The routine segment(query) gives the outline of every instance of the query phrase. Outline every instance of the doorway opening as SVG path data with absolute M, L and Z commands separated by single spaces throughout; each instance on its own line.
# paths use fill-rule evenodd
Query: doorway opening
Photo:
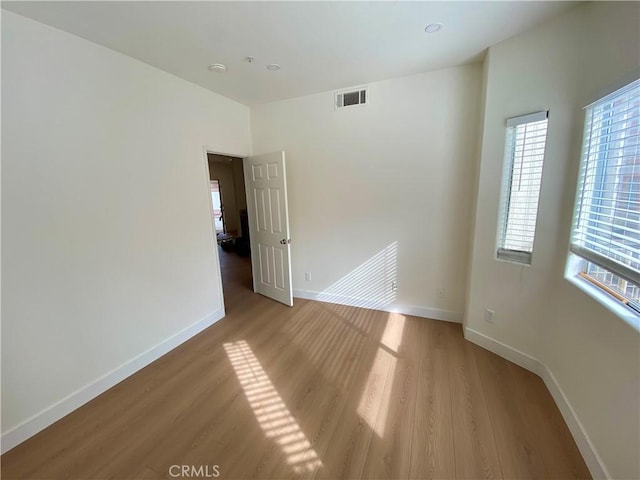
M 211 227 L 216 239 L 220 273 L 219 293 L 224 297 L 224 304 L 229 305 L 228 295 L 229 285 L 258 293 L 288 306 L 293 306 L 293 287 L 291 263 L 291 243 L 288 212 L 285 152 L 281 151 L 262 154 L 245 158 L 213 152 L 205 147 L 205 155 L 207 163 L 208 183 L 218 190 L 211 195 Z
M 211 190 L 211 195 L 213 222 L 216 234 L 216 246 L 221 270 L 223 291 L 226 311 L 235 308 L 234 300 L 242 297 L 239 292 L 253 291 L 252 278 L 249 227 L 247 211 L 247 199 L 245 185 L 243 159 L 238 157 L 207 152 L 207 160 Z

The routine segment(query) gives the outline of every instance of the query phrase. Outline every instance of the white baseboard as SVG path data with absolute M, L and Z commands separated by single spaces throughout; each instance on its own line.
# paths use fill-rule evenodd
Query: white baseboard
M 574 439 L 594 479 L 608 479 L 612 478 L 606 467 L 587 434 L 564 392 L 551 371 L 546 366 L 542 365 L 542 372 L 538 374 L 542 379 L 550 392 L 571 432 Z
M 536 374 L 541 377 L 559 409 L 576 443 L 591 474 L 594 479 L 607 479 L 611 478 L 606 467 L 597 452 L 564 392 L 551 371 L 539 360 L 525 353 L 472 329 L 464 326 L 463 330 L 465 339 L 510 361 Z
M 1 441 L 1 450 L 3 454 L 42 430 L 70 413 L 141 369 L 224 317 L 224 310 L 220 309 L 212 313 L 123 364 L 31 417 L 15 427 L 2 434 Z
M 446 321 L 457 323 L 462 323 L 462 313 L 458 312 L 427 307 L 393 303 L 381 302 L 379 301 L 326 293 L 308 290 L 293 290 L 293 297 L 330 303 L 357 307 L 416 316 L 431 319 Z
M 540 376 L 540 372 L 542 365 L 537 359 L 521 351 L 507 345 L 468 327 L 464 326 L 463 329 L 465 339 L 510 361 Z

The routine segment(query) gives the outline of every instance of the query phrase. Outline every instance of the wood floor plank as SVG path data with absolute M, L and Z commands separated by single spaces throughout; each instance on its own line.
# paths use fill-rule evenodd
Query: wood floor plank
M 165 480 L 164 476 L 151 469 L 147 467 L 143 467 L 132 475 L 132 478 L 135 478 L 137 480 Z M 113 480 L 117 480 L 124 477 L 120 473 L 111 478 Z
M 372 332 L 367 336 L 357 368 L 356 381 L 352 382 L 345 398 L 346 405 L 339 420 L 339 427 L 333 434 L 323 460 L 323 468 L 317 473 L 316 478 L 363 478 L 363 470 L 369 445 L 376 427 L 376 423 L 391 365 L 393 359 L 379 345 L 385 323 L 385 313 L 372 311 L 367 314 L 374 319 Z
M 415 421 L 412 441 L 410 471 L 410 478 L 414 479 L 455 478 L 455 464 L 449 372 L 447 361 L 447 345 L 446 326 L 440 322 L 426 322 L 421 325 L 420 345 L 419 372 L 416 396 Z
M 286 450 L 285 461 L 280 463 L 268 462 L 266 467 L 271 478 L 289 478 L 286 472 L 287 468 L 294 478 L 306 478 L 316 475 L 325 467 L 320 459 L 328 448 L 331 435 L 335 430 L 344 406 L 345 390 L 345 381 L 352 382 L 353 366 L 361 356 L 366 339 L 347 321 L 338 312 L 325 308 L 325 304 L 315 303 L 309 304 L 313 314 L 304 322 L 303 327 L 310 327 L 308 333 L 306 328 L 299 329 L 291 334 L 285 329 L 286 335 L 290 338 L 292 349 L 298 352 L 299 356 L 292 365 L 286 366 L 286 374 L 276 379 L 277 390 L 284 400 L 299 429 L 288 444 L 280 446 Z M 339 358 L 341 363 L 335 364 L 334 358 Z M 340 375 L 340 366 L 344 374 Z M 324 328 L 317 329 L 318 325 Z
M 475 346 L 467 342 L 460 336 L 460 326 L 450 324 L 443 327 L 447 340 L 447 358 L 449 363 L 451 406 L 453 413 L 453 434 L 454 438 L 456 478 L 501 478 L 503 474 L 497 450 L 492 426 L 474 355 Z
M 261 332 L 248 334 L 240 338 L 234 337 L 220 346 L 225 353 L 221 361 L 218 369 L 227 373 L 226 381 L 217 384 L 211 394 L 201 399 L 200 403 L 194 406 L 192 414 L 175 429 L 156 453 L 152 454 L 148 461 L 157 471 L 166 471 L 170 465 L 179 462 L 183 464 L 209 462 L 219 462 L 221 457 L 227 457 L 227 470 L 231 469 L 235 457 L 225 450 L 236 441 L 244 440 L 250 433 L 259 438 L 264 436 L 261 431 L 253 426 L 255 420 L 252 409 L 240 384 L 238 376 L 229 357 L 228 349 L 237 344 L 248 345 L 250 341 L 258 348 L 263 345 L 268 347 L 262 361 L 268 364 L 283 353 L 282 348 L 270 348 L 281 339 L 279 320 L 264 326 Z M 169 448 L 172 452 L 171 456 L 165 455 Z M 278 304 L 270 307 L 279 309 Z M 240 464 L 246 468 L 246 461 Z
M 294 383 L 297 388 L 296 364 L 303 361 L 299 352 L 292 348 L 283 348 L 286 339 L 278 338 L 283 343 L 274 349 L 279 354 L 269 360 L 257 349 L 252 348 L 251 342 L 240 342 L 229 347 L 233 366 L 240 379 L 244 398 L 249 406 L 244 413 L 227 417 L 226 425 L 221 425 L 219 431 L 227 441 L 228 454 L 223 454 L 226 469 L 236 478 L 263 478 L 273 462 L 277 464 L 287 461 L 283 444 L 290 436 L 300 440 L 304 435 L 292 413 L 290 394 Z M 232 450 L 256 452 L 249 457 L 242 455 L 233 456 Z M 244 428 L 240 421 L 250 424 L 252 429 Z
M 293 308 L 286 307 L 251 292 L 250 260 L 220 251 L 227 317 L 1 457 L 2 479 L 29 480 L 65 479 L 171 480 L 171 465 L 202 467 L 219 465 L 221 479 L 318 479 L 545 478 L 589 478 L 589 473 L 552 398 L 538 377 L 463 340 L 459 325 L 346 306 L 296 299 Z
M 390 332 L 386 337 L 384 333 L 380 346 L 394 356 L 394 365 L 386 386 L 387 390 L 383 396 L 386 400 L 383 410 L 379 412 L 378 424 L 381 428 L 380 432 L 372 437 L 363 472 L 363 478 L 372 479 L 404 479 L 410 476 L 410 468 L 411 452 L 416 404 L 416 390 L 418 382 L 420 347 L 421 319 L 397 314 L 390 314 L 385 329 L 385 333 Z
M 509 363 L 508 368 L 513 384 L 519 386 L 513 392 L 516 397 L 515 402 L 521 413 L 525 427 L 532 437 L 533 442 L 539 450 L 549 478 L 564 479 L 582 479 L 590 477 L 589 471 L 582 457 L 560 412 L 540 377 L 514 364 Z
M 486 401 L 502 470 L 503 476 L 507 478 L 527 479 L 532 478 L 549 478 L 549 474 L 542 459 L 539 448 L 532 440 L 531 432 L 527 430 L 514 394 L 514 390 L 520 388 L 513 380 L 509 372 L 509 362 L 502 358 L 481 348 L 474 348 L 474 354 L 478 368 L 479 376 Z

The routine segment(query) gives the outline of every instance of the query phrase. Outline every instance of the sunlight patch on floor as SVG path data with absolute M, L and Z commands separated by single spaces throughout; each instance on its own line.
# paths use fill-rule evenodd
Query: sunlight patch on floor
M 405 326 L 405 315 L 390 313 L 381 340 L 381 345 L 378 349 L 366 382 L 363 391 L 357 412 L 376 433 L 379 437 L 383 439 L 385 429 L 396 369 L 397 363 L 396 355 L 402 342 Z
M 405 327 L 406 316 L 396 313 L 390 313 L 388 317 L 384 332 L 381 341 L 382 344 L 397 354 L 401 345 Z
M 383 348 L 379 348 L 377 352 L 366 382 L 357 411 L 357 412 L 377 434 L 381 438 L 383 437 L 391 392 L 391 388 L 387 386 L 388 382 L 392 382 L 397 360 L 393 355 Z
M 224 344 L 225 350 L 247 398 L 261 427 L 268 438 L 272 438 L 281 448 L 287 457 L 287 461 L 292 467 L 296 473 L 313 472 L 323 465 L 321 461 L 288 409 L 246 341 L 239 341 Z

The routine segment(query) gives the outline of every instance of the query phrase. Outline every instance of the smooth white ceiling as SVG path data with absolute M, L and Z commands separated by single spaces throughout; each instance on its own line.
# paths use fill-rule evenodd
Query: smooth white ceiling
M 101 2 L 45 2 L 2 2 L 2 7 L 108 47 L 247 105 L 289 98 L 457 65 L 477 60 L 486 48 L 520 32 L 574 5 L 568 2 L 206 2 Z M 424 31 L 425 25 L 440 21 L 446 25 L 440 33 L 428 35 Z M 224 74 L 211 73 L 207 67 L 213 63 L 225 63 L 229 70 Z M 265 69 L 268 63 L 279 63 L 283 68 L 276 73 Z M 243 61 L 246 56 L 255 56 L 254 64 Z

